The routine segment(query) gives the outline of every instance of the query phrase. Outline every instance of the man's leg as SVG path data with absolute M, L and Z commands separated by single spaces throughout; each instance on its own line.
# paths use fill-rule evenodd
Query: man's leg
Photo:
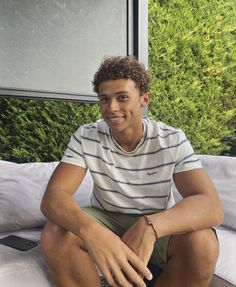
M 96 287 L 100 287 L 100 279 L 95 265 L 86 251 L 83 241 L 78 237 L 62 228 L 54 224 L 49 222 L 45 227 L 42 233 L 41 238 L 41 245 L 44 256 L 48 266 L 49 272 L 60 287 L 86 287 L 91 286 Z
M 215 267 L 219 253 L 219 244 L 212 228 L 204 230 L 193 232 L 171 237 L 168 249 L 168 260 L 165 269 L 158 278 L 155 287 L 208 287 L 215 269 Z

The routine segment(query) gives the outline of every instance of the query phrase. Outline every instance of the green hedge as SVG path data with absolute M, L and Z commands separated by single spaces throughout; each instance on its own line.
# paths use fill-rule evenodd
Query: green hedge
M 181 127 L 186 133 L 197 153 L 212 154 L 218 154 L 227 153 L 230 147 L 236 143 L 235 129 L 236 125 L 235 94 L 235 70 L 236 55 L 235 34 L 235 22 L 236 16 L 235 1 L 219 0 L 161 0 L 157 1 L 149 0 L 149 68 L 152 78 L 152 100 L 149 110 L 149 114 L 156 119 L 176 127 Z M 0 159 L 20 162 L 43 161 L 51 161 L 60 159 L 67 144 L 71 133 L 81 124 L 94 121 L 100 117 L 98 107 L 94 104 L 86 105 L 77 103 L 10 99 L 0 99 Z
M 59 161 L 69 141 L 70 136 L 77 128 L 80 124 L 92 122 L 100 117 L 97 105 L 93 104 L 88 105 L 75 103 L 51 101 L 30 100 L 8 99 L 0 99 L 0 159 L 18 162 L 47 161 Z
M 186 133 L 196 152 L 207 154 L 219 154 L 230 149 L 231 145 L 235 144 L 236 110 L 235 94 L 236 88 L 235 84 L 236 74 L 235 64 L 236 60 L 235 29 L 236 9 L 234 1 L 211 0 L 184 0 L 160 1 L 149 0 L 149 69 L 152 76 L 152 102 L 148 113 L 155 118 L 173 126 L 182 128 Z

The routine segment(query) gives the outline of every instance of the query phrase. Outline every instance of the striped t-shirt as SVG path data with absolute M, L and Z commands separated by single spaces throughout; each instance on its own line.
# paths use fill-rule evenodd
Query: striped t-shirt
M 101 120 L 91 124 L 81 126 L 72 136 L 61 162 L 73 164 L 89 169 L 94 181 L 94 188 L 91 200 L 91 205 L 103 209 L 110 211 L 134 214 L 155 213 L 165 209 L 169 206 L 169 202 L 171 198 L 171 187 L 174 173 L 185 171 L 201 167 L 201 164 L 194 152 L 191 145 L 182 131 L 166 125 L 164 123 L 155 121 L 150 118 L 143 118 L 143 137 L 134 151 L 130 152 L 125 151 L 113 138 L 105 121 Z

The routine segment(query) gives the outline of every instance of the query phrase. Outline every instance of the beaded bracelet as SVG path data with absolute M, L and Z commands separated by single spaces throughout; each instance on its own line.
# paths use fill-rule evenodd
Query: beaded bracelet
M 144 215 L 144 217 L 146 224 L 151 226 L 155 234 L 156 240 L 157 242 L 158 238 L 158 234 L 152 221 L 151 218 L 146 215 Z

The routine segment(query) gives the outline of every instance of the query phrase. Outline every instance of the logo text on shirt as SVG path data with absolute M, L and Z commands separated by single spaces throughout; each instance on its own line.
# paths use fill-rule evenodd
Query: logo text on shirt
M 156 171 L 150 171 L 152 172 L 148 172 L 147 175 L 152 176 L 154 176 L 152 175 L 159 173 Z

